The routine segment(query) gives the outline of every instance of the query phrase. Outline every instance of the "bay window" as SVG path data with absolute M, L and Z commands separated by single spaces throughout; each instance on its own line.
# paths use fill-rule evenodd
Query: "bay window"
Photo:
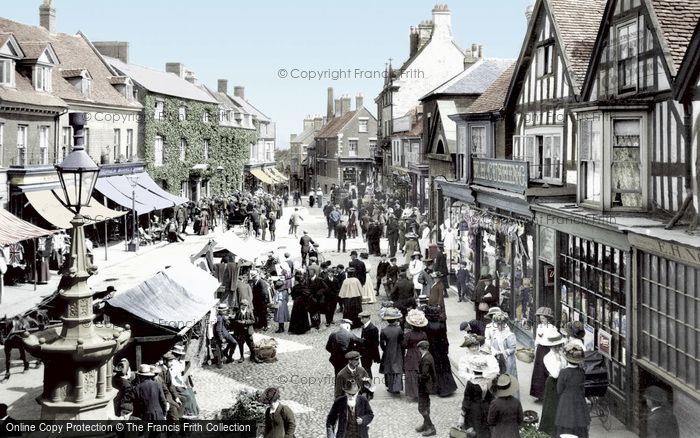
M 584 201 L 600 204 L 602 200 L 601 194 L 602 178 L 602 157 L 601 131 L 600 116 L 584 116 L 579 118 L 579 148 L 582 184 L 582 196 Z
M 513 148 L 512 159 L 516 161 L 524 161 L 529 163 L 529 169 L 530 179 L 538 180 L 539 179 L 549 182 L 560 183 L 562 180 L 562 167 L 563 147 L 561 130 L 556 128 L 553 133 L 551 129 L 520 136 L 517 135 L 513 137 Z

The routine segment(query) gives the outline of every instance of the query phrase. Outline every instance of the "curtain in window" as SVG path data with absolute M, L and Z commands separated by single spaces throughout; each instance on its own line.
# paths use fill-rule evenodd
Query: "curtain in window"
M 613 205 L 628 207 L 642 207 L 641 184 L 641 163 L 640 159 L 641 133 L 641 120 L 613 120 L 612 161 L 612 181 Z

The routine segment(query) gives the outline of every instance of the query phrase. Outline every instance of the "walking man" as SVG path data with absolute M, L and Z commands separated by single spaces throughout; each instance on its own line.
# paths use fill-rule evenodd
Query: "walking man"
M 367 311 L 362 311 L 359 315 L 362 326 L 361 338 L 363 339 L 361 362 L 362 366 L 367 372 L 370 378 L 372 378 L 372 366 L 374 362 L 380 363 L 379 346 L 379 329 L 372 323 L 370 313 Z
M 290 226 L 289 235 L 293 234 L 296 239 L 298 236 L 298 228 L 301 224 L 301 223 L 304 219 L 302 218 L 298 212 L 299 208 L 295 208 L 294 211 L 291 216 L 289 222 Z
M 308 231 L 303 231 L 303 235 L 300 240 L 301 252 L 302 262 L 302 266 L 305 266 L 308 255 L 311 248 L 311 245 L 315 243 L 308 234 Z
M 436 430 L 430 418 L 430 395 L 433 391 L 436 377 L 434 360 L 429 351 L 429 342 L 424 340 L 417 344 L 421 357 L 419 364 L 418 406 L 418 410 L 423 418 L 423 424 L 414 429 L 418 432 L 422 432 L 422 436 L 436 436 Z
M 342 243 L 342 252 L 346 252 L 347 228 L 347 227 L 342 219 L 339 220 L 335 229 L 335 235 L 337 239 L 337 252 L 341 252 L 341 241 Z

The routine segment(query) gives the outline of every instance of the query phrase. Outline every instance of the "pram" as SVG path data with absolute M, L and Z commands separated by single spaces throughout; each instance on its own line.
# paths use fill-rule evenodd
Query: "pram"
M 610 407 L 608 399 L 605 397 L 609 383 L 608 371 L 604 356 L 598 351 L 585 352 L 585 359 L 583 364 L 583 368 L 585 376 L 584 387 L 585 396 L 590 406 L 591 417 L 599 417 L 605 430 L 610 430 L 611 426 L 610 415 Z

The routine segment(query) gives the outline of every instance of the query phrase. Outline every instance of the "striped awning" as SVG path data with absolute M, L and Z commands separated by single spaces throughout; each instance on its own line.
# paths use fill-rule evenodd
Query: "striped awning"
M 275 175 L 280 182 L 284 183 L 288 182 L 288 178 L 283 174 L 275 167 L 268 168 L 274 176 Z
M 58 193 L 54 194 L 56 190 L 42 190 L 38 191 L 26 192 L 25 195 L 32 206 L 44 219 L 56 227 L 62 229 L 68 229 L 72 228 L 71 221 L 75 215 L 59 201 Z M 106 207 L 93 198 L 92 199 L 89 206 L 82 208 L 80 212 L 86 220 L 88 225 L 100 222 L 122 216 L 127 213 L 113 210 Z
M 250 172 L 252 175 L 262 182 L 266 184 L 274 185 L 275 183 L 270 176 L 269 176 L 261 169 L 256 169 L 251 169 Z
M 0 245 L 7 245 L 16 243 L 21 241 L 49 235 L 53 233 L 53 232 L 34 225 L 22 219 L 3 209 L 0 209 Z

